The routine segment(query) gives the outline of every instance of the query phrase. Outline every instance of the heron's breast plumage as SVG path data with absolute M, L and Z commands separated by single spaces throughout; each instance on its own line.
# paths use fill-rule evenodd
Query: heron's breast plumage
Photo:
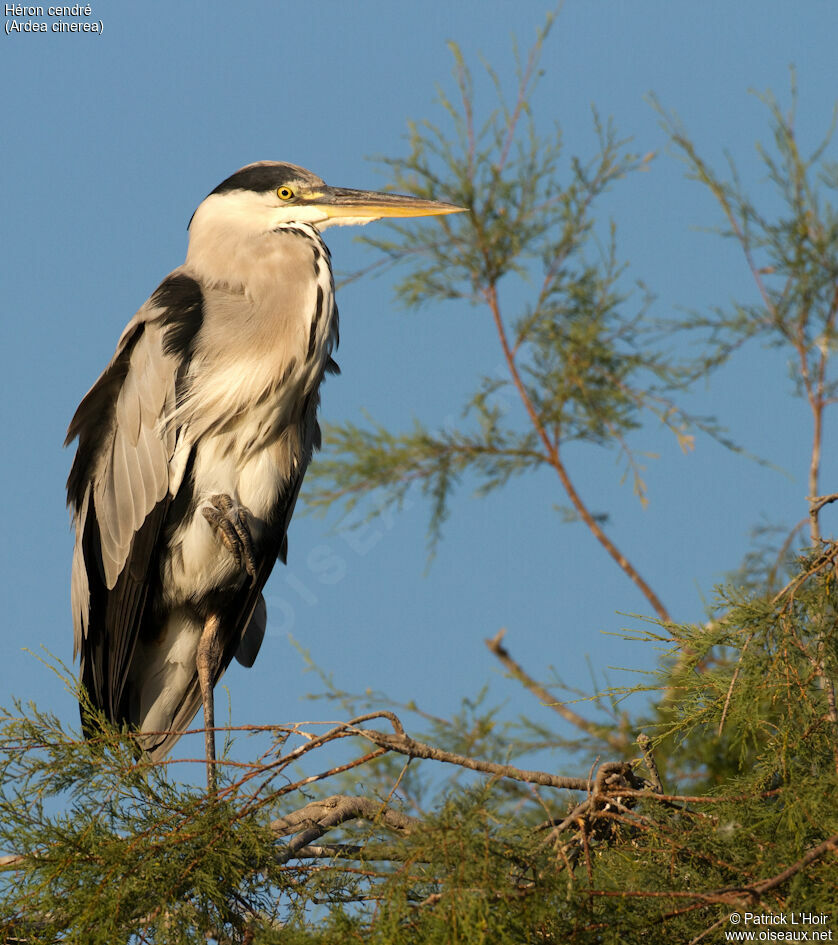
M 188 427 L 194 440 L 208 433 L 225 436 L 228 449 L 249 451 L 275 437 L 283 428 L 297 421 L 302 399 L 319 384 L 337 338 L 337 317 L 328 251 L 315 228 L 301 224 L 280 228 L 264 236 L 249 256 L 247 270 L 238 279 L 223 284 L 203 283 L 203 320 L 184 385 L 184 391 L 171 423 Z M 255 445 L 249 432 L 258 437 Z
M 173 605 L 238 577 L 232 556 L 218 555 L 218 539 L 199 510 L 216 494 L 226 494 L 249 511 L 257 543 L 271 525 L 272 513 L 289 486 L 309 462 L 315 422 L 310 403 L 315 396 L 337 339 L 337 317 L 328 251 L 313 226 L 297 225 L 272 232 L 260 247 L 252 247 L 246 283 L 203 286 L 203 319 L 176 408 L 167 420 L 192 447 L 190 513 L 174 527 L 163 564 L 163 593 Z

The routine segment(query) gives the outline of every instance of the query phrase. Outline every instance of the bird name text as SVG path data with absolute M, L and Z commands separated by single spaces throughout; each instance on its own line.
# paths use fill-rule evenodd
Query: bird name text
M 92 13 L 92 5 L 75 4 L 70 6 L 48 6 L 46 16 L 63 16 L 90 17 Z M 5 16 L 19 17 L 24 16 L 37 16 L 41 17 L 45 15 L 45 10 L 43 6 L 12 4 L 6 3 L 5 8 Z
M 92 20 L 93 8 L 90 4 L 56 5 L 45 6 L 39 5 L 28 5 L 5 3 L 4 8 L 5 19 L 4 30 L 7 35 L 18 33 L 103 33 L 104 25 L 102 20 Z M 36 17 L 47 17 L 47 20 L 33 19 Z

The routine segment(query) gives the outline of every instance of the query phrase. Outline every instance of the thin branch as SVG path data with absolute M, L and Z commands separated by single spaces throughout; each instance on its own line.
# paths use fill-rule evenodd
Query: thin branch
M 688 945 L 697 945 L 711 933 L 729 921 L 729 917 L 726 914 L 701 932 L 688 943 Z
M 413 758 L 429 759 L 500 777 L 531 784 L 539 784 L 565 790 L 590 790 L 592 786 L 590 779 L 561 776 L 535 770 L 520 769 L 516 767 L 477 759 L 447 751 L 416 741 L 406 735 L 396 735 L 365 729 L 357 729 L 354 733 L 380 746 Z
M 302 808 L 287 814 L 271 823 L 270 828 L 277 838 L 295 833 L 304 826 L 327 823 L 330 828 L 350 819 L 363 818 L 372 822 L 380 822 L 393 829 L 408 832 L 420 823 L 417 819 L 393 810 L 380 802 L 368 798 L 343 795 L 334 795 L 320 800 L 311 802 Z
M 590 530 L 613 559 L 642 593 L 663 622 L 672 623 L 671 617 L 658 597 L 632 564 L 605 533 L 578 493 L 559 455 L 558 445 L 551 439 L 538 414 L 520 375 L 506 333 L 501 314 L 496 284 L 492 283 L 483 291 L 486 301 L 492 313 L 507 365 L 520 398 L 534 428 L 545 447 L 550 463 L 556 471 L 564 489 L 575 509 Z
M 338 860 L 343 859 L 367 862 L 375 861 L 390 862 L 396 862 L 405 858 L 405 854 L 401 851 L 389 846 L 369 844 L 362 845 L 352 844 L 311 844 L 295 850 L 294 859 L 319 859 Z
M 821 857 L 828 852 L 838 852 L 838 833 L 822 843 L 811 849 L 797 862 L 780 873 L 768 879 L 744 887 L 744 891 L 753 891 L 756 895 L 760 896 L 782 884 L 795 875 L 803 868 Z
M 828 504 L 838 501 L 838 493 L 834 493 L 826 496 L 806 496 L 807 500 L 810 504 L 810 514 L 818 514 L 822 508 Z
M 644 798 L 667 803 L 696 804 L 718 804 L 751 801 L 756 797 L 763 798 L 773 797 L 783 793 L 785 788 L 778 788 L 756 794 L 726 795 L 692 795 L 664 794 L 651 790 L 644 789 L 640 790 L 625 788 L 620 788 L 620 796 Z
M 826 566 L 833 564 L 838 556 L 838 542 L 829 541 L 826 545 L 825 550 L 815 557 L 808 569 L 804 572 L 797 575 L 784 586 L 772 599 L 771 603 L 776 604 L 787 595 L 790 603 L 798 587 L 815 574 Z
M 592 722 L 577 713 L 555 698 L 550 692 L 530 676 L 525 671 L 511 656 L 502 641 L 506 631 L 502 629 L 492 638 L 484 641 L 487 647 L 500 661 L 511 675 L 524 685 L 544 705 L 552 709 L 567 721 L 587 734 L 604 741 L 613 749 L 624 755 L 630 744 L 626 738 L 616 735 L 605 727 Z
M 721 736 L 729 708 L 733 691 L 741 669 L 742 660 L 747 649 L 756 632 L 752 631 L 741 648 L 734 672 L 728 689 L 720 720 L 717 735 Z
M 654 792 L 663 796 L 664 790 L 662 781 L 652 749 L 652 742 L 648 735 L 641 733 L 637 737 L 636 741 L 642 752 L 647 769 L 649 771 L 651 787 Z
M 268 778 L 260 787 L 256 793 L 260 794 L 268 782 L 291 763 L 303 755 L 328 742 L 342 738 L 351 737 L 354 733 L 354 726 L 377 718 L 385 718 L 389 720 L 397 732 L 404 732 L 401 722 L 395 714 L 384 710 L 357 716 L 348 722 L 340 723 L 322 735 L 311 738 L 309 742 L 244 777 L 235 787 L 239 787 L 249 780 L 267 772 L 271 772 Z

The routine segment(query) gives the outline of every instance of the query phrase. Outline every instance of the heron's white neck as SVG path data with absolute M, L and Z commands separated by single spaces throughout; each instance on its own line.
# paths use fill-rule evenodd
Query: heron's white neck
M 263 196 L 248 191 L 240 191 L 221 195 L 213 194 L 206 198 L 197 209 L 190 224 L 190 235 L 185 267 L 206 284 L 227 284 L 233 286 L 245 284 L 254 257 L 259 255 L 258 243 L 268 235 L 273 227 L 271 208 L 265 205 Z

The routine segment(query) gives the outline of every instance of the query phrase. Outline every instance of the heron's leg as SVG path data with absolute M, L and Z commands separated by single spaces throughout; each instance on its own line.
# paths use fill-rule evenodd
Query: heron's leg
M 201 509 L 203 515 L 218 534 L 225 547 L 233 554 L 239 567 L 246 571 L 253 582 L 256 577 L 255 553 L 250 528 L 250 517 L 247 510 L 233 502 L 229 495 L 219 494 L 210 497 L 210 505 Z
M 205 745 L 208 793 L 214 794 L 216 789 L 214 700 L 213 685 L 215 670 L 220 660 L 219 627 L 219 617 L 212 612 L 205 620 L 204 627 L 197 647 L 196 662 L 203 703 L 205 732 Z

